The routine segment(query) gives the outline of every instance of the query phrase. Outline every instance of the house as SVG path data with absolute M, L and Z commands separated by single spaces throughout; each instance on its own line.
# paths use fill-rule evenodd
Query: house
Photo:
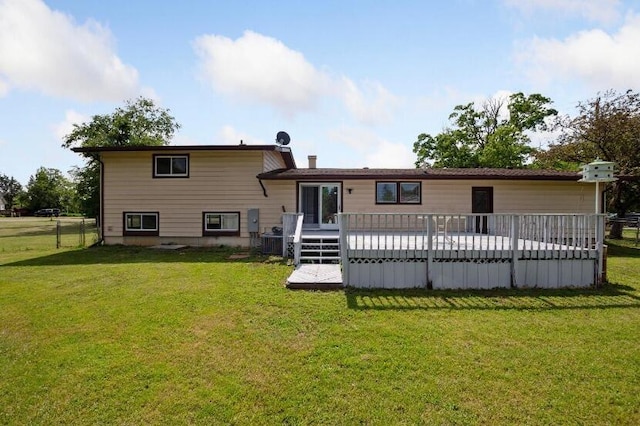
M 176 243 L 197 246 L 227 245 L 247 247 L 261 234 L 282 226 L 282 213 L 303 212 L 305 228 L 336 229 L 338 212 L 361 213 L 533 213 L 589 213 L 593 211 L 594 194 L 592 185 L 578 182 L 580 177 L 577 173 L 555 171 L 503 169 L 356 169 L 317 168 L 315 156 L 309 156 L 309 167 L 301 168 L 297 166 L 290 148 L 276 145 L 181 146 L 74 148 L 77 153 L 98 152 L 102 167 L 101 200 L 101 236 L 106 244 L 151 245 L 162 243 Z
M 5 201 L 2 193 L 0 193 L 0 211 L 4 211 L 6 208 L 6 203 Z
M 101 200 L 100 235 L 105 244 L 137 245 L 182 244 L 193 246 L 218 246 L 265 247 L 265 241 L 280 241 L 276 250 L 296 262 L 339 263 L 342 284 L 357 287 L 478 288 L 532 286 L 550 287 L 587 286 L 599 283 L 604 270 L 602 243 L 604 216 L 592 214 L 596 198 L 593 184 L 578 181 L 581 176 L 573 172 L 509 169 L 358 169 L 318 168 L 316 156 L 308 156 L 308 167 L 297 167 L 291 149 L 281 145 L 234 145 L 74 148 L 75 152 L 99 154 L 101 165 Z

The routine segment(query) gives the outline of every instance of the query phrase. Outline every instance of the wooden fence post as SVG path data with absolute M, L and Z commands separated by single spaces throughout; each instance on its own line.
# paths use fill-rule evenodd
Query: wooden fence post
M 59 249 L 61 245 L 61 224 L 59 220 L 57 220 L 56 223 L 56 248 Z

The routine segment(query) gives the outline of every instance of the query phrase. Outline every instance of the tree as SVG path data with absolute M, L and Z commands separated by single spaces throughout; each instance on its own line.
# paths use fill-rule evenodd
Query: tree
M 60 208 L 65 211 L 73 210 L 74 189 L 72 184 L 58 169 L 41 167 L 31 176 L 27 185 L 25 196 L 26 207 L 33 211 L 45 208 Z
M 18 197 L 23 191 L 22 185 L 12 176 L 10 177 L 0 173 L 0 195 L 2 195 L 6 203 L 6 209 L 11 210 L 15 205 Z
M 449 167 L 454 168 L 492 167 L 505 168 L 523 168 L 536 150 L 529 146 L 530 140 L 528 133 L 548 129 L 546 121 L 548 117 L 557 115 L 557 110 L 550 108 L 551 100 L 539 94 L 525 96 L 522 92 L 510 95 L 505 107 L 505 100 L 495 99 L 486 102 L 477 110 L 473 102 L 455 107 L 453 113 L 449 116 L 452 126 L 435 136 L 424 133 L 420 134 L 412 150 L 417 154 L 416 167 L 432 166 L 439 168 Z
M 134 101 L 127 101 L 124 107 L 119 107 L 112 114 L 96 115 L 88 122 L 78 125 L 74 125 L 73 131 L 64 137 L 63 148 L 84 147 L 168 145 L 175 132 L 181 127 L 170 114 L 169 110 L 157 107 L 152 100 L 140 97 Z M 99 213 L 99 191 L 100 173 L 99 156 L 94 153 L 84 153 L 86 162 L 84 167 L 75 169 L 71 172 L 76 181 L 79 205 L 82 212 L 86 215 L 96 217 Z
M 77 210 L 87 216 L 92 217 L 97 217 L 100 203 L 99 195 L 100 177 L 100 165 L 98 161 L 88 161 L 84 167 L 75 167 L 70 171 L 75 187 Z
M 630 209 L 640 208 L 640 94 L 630 90 L 623 93 L 609 90 L 585 102 L 580 102 L 577 107 L 577 114 L 574 118 L 567 115 L 559 118 L 558 125 L 562 132 L 556 143 L 550 144 L 548 150 L 538 153 L 536 161 L 541 167 L 570 168 L 577 170 L 579 166 L 598 159 L 615 162 L 616 173 L 621 176 L 619 180 L 610 185 L 611 194 L 609 208 L 623 218 Z

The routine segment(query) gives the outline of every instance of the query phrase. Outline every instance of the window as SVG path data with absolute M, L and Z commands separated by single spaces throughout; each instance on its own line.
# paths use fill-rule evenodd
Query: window
M 123 227 L 123 234 L 133 236 L 159 236 L 159 229 L 158 225 L 159 221 L 159 214 L 156 212 L 145 212 L 141 213 L 137 212 L 125 212 L 123 215 L 124 226 Z
M 154 164 L 153 177 L 189 177 L 189 155 L 154 155 Z
M 398 199 L 397 194 L 397 184 L 394 182 L 376 182 L 376 203 L 379 204 L 389 203 L 393 204 L 397 203 Z
M 203 212 L 203 236 L 240 236 L 240 212 Z
M 420 204 L 421 200 L 421 186 L 419 182 L 399 182 L 400 192 L 400 198 L 399 202 L 402 204 Z
M 376 182 L 376 204 L 421 204 L 421 182 Z

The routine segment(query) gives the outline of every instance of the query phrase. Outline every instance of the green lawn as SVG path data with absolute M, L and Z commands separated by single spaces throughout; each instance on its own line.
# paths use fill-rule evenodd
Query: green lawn
M 228 259 L 230 250 L 157 251 L 150 249 L 114 247 L 65 250 L 0 251 L 0 424 L 359 424 L 640 424 L 640 249 L 625 241 L 609 244 L 608 276 L 613 283 L 598 290 L 458 292 L 408 291 L 357 291 L 315 292 L 286 290 L 283 285 L 292 269 L 275 258 Z
M 57 224 L 60 224 L 59 243 L 61 247 L 74 248 L 82 246 L 81 232 L 83 232 L 85 247 L 97 241 L 97 234 L 95 220 L 72 217 L 47 218 L 41 217 L 28 217 L 12 218 L 0 217 L 0 253 L 30 250 L 40 250 L 55 249 L 57 245 Z

